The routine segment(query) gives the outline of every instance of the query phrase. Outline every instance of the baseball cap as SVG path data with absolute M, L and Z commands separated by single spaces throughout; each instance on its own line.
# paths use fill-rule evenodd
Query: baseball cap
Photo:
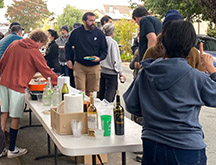
M 17 25 L 21 26 L 21 24 L 17 22 L 12 22 L 9 27 L 10 30 L 12 27 L 12 26 Z M 24 30 L 23 26 L 22 29 L 23 30 Z

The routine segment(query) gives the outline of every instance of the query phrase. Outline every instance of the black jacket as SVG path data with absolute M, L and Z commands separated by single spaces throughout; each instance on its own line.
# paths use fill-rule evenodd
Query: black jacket
M 57 44 L 56 43 L 54 39 L 48 46 L 46 50 L 45 56 L 46 62 L 47 60 L 47 64 L 51 69 L 53 68 L 55 73 L 59 73 L 60 71 L 60 66 L 58 58 L 59 54 L 58 48 L 59 49 Z

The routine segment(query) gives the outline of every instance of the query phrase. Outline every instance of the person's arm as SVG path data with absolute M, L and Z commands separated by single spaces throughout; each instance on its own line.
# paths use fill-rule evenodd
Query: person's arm
M 146 36 L 148 40 L 148 48 L 155 46 L 157 42 L 157 37 L 155 33 L 153 32 L 151 32 L 146 35 Z
M 139 79 L 140 74 L 138 74 L 137 78 L 136 78 L 127 90 L 123 95 L 123 97 L 126 107 L 126 109 L 128 112 L 137 116 L 142 116 L 140 104 L 139 99 L 140 101 L 139 94 L 139 87 L 138 85 L 139 81 L 140 77 Z
M 106 57 L 108 52 L 108 48 L 106 39 L 104 34 L 100 36 L 102 37 L 100 47 L 99 50 L 100 48 L 99 53 L 99 57 L 95 56 L 96 58 L 96 60 L 93 60 L 96 62 L 104 60 Z
M 135 69 L 134 63 L 136 62 L 136 58 L 138 58 L 134 55 L 130 63 L 129 67 L 131 70 Z
M 71 33 L 68 40 L 65 45 L 65 57 L 67 61 L 67 66 L 71 69 L 73 69 L 74 56 L 74 52 L 72 47 L 73 45 L 73 39 L 74 35 L 75 34 Z
M 45 59 L 41 53 L 39 52 L 36 54 L 34 54 L 32 59 L 33 59 L 34 66 L 35 66 L 37 71 L 41 73 L 43 76 L 43 77 L 47 79 L 49 77 L 51 77 L 51 80 L 53 85 L 57 85 L 57 76 L 55 72 L 53 72 L 47 64 Z
M 148 48 L 152 47 L 152 46 L 156 45 L 157 41 L 157 36 L 155 30 L 155 28 L 153 24 L 149 19 L 148 17 L 145 17 L 141 19 L 140 26 L 140 36 L 142 37 L 146 36 L 146 37 L 148 41 Z
M 136 37 L 133 42 L 133 44 L 131 48 L 132 52 L 133 56 L 134 55 L 136 50 L 138 49 L 139 45 L 138 40 L 137 42 L 137 37 Z

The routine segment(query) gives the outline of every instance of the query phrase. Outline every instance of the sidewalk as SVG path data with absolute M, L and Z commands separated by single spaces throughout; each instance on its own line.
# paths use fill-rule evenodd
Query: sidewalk
M 30 151 L 27 154 L 18 158 L 13 159 L 9 159 L 5 157 L 0 158 L 0 165 L 53 165 L 54 163 L 54 158 L 48 158 L 35 161 L 34 158 L 39 156 L 46 155 L 47 153 L 47 136 L 46 132 L 42 126 L 40 127 L 31 127 L 19 130 L 18 135 L 17 142 L 17 146 L 20 147 L 26 148 Z M 108 154 L 108 161 L 107 165 L 120 165 L 121 163 L 121 153 L 110 153 L 112 154 Z M 58 158 L 58 165 L 66 165 L 73 164 L 73 162 L 71 158 L 66 156 L 63 156 Z M 140 163 L 139 163 L 134 160 L 136 156 L 135 154 L 131 153 L 126 153 L 127 157 L 127 164 L 130 165 L 140 165 Z M 28 125 L 29 121 L 29 115 L 28 113 L 24 113 L 24 117 L 22 118 L 20 122 L 20 126 Z M 41 124 L 40 123 L 32 113 L 32 123 L 33 125 L 37 124 Z M 51 153 L 54 153 L 54 146 L 52 142 L 51 143 Z

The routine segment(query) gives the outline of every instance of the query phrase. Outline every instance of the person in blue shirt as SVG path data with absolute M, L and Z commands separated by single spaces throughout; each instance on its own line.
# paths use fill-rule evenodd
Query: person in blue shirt
M 98 28 L 96 27 L 95 22 L 96 17 L 94 13 L 90 12 L 86 12 L 83 16 L 82 21 L 83 19 L 83 25 L 72 31 L 68 40 L 65 46 L 65 50 L 68 68 L 74 69 L 75 87 L 81 91 L 85 91 L 86 95 L 89 95 L 89 93 L 95 91 L 99 91 L 100 71 L 100 64 L 99 62 L 105 59 L 107 55 L 107 51 L 108 47 L 104 33 Z
M 170 21 L 165 24 L 162 31 L 162 42 L 164 46 L 166 54 L 165 58 L 151 59 L 147 59 L 141 62 L 142 68 L 137 77 L 123 96 L 126 106 L 127 111 L 135 115 L 143 117 L 143 128 L 142 132 L 143 148 L 143 152 L 142 165 L 153 164 L 167 165 L 180 164 L 195 165 L 193 164 L 206 165 L 207 160 L 205 151 L 206 145 L 203 140 L 204 136 L 199 120 L 200 107 L 205 105 L 212 107 L 216 107 L 216 69 L 213 64 L 213 56 L 203 54 L 203 49 L 200 50 L 201 54 L 201 58 L 204 66 L 207 70 L 209 75 L 191 67 L 185 59 L 192 47 L 194 47 L 196 40 L 196 34 L 193 25 L 187 21 L 179 20 L 181 21 Z
M 22 27 L 19 25 L 13 25 L 11 28 L 11 34 L 8 35 L 1 40 L 0 41 L 0 58 L 1 58 L 7 48 L 13 41 L 22 39 Z

